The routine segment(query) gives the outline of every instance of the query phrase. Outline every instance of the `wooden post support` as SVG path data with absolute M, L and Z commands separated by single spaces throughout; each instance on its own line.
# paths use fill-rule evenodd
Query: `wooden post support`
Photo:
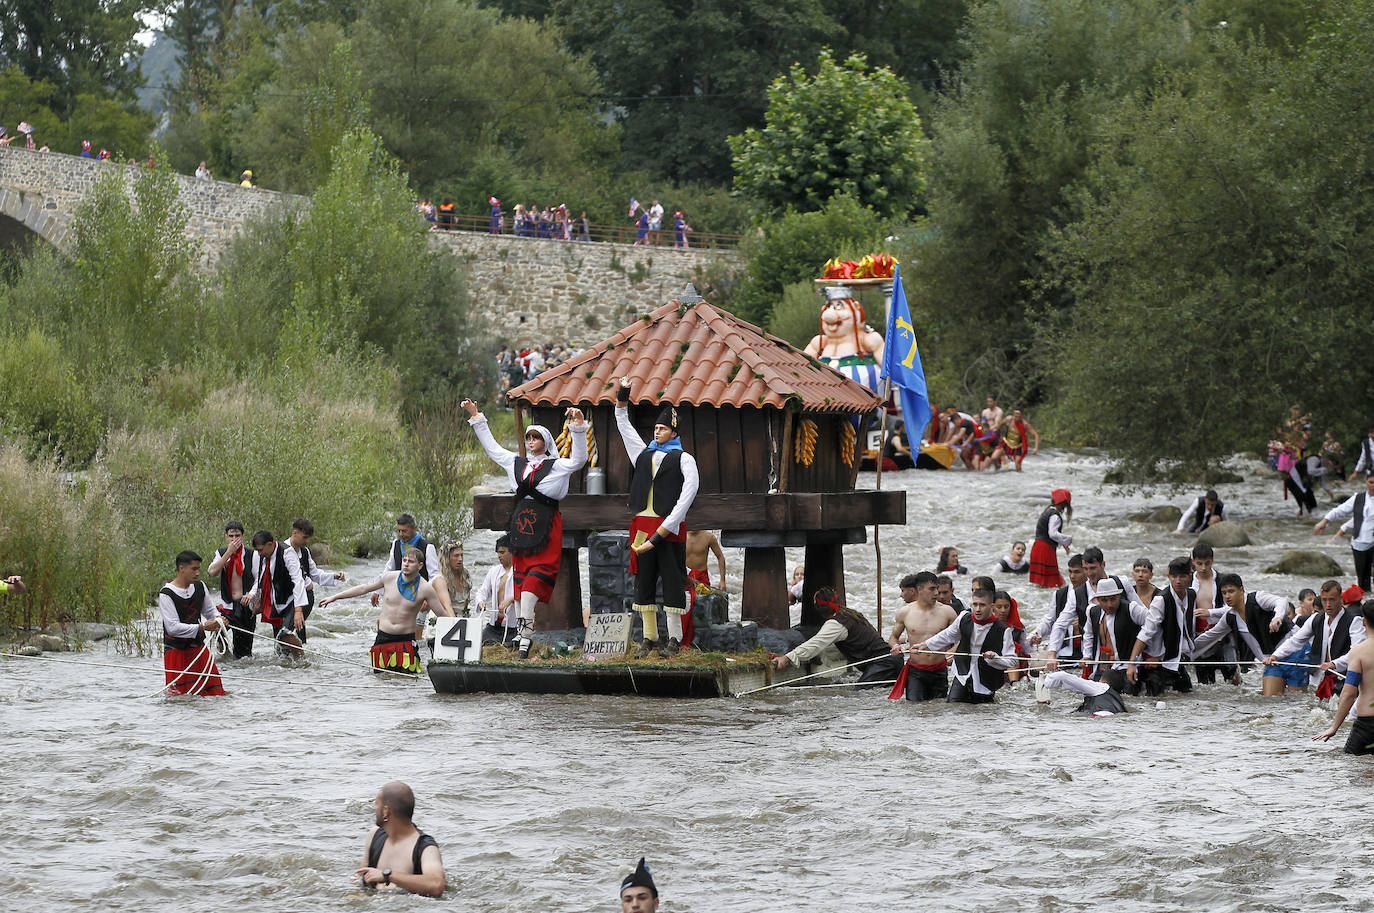
M 793 461 L 794 438 L 796 422 L 796 413 L 789 402 L 785 407 L 780 466 L 779 492 L 784 493 L 789 492 L 790 474 L 790 467 Z
M 788 580 L 785 550 L 781 547 L 750 547 L 745 549 L 743 585 L 741 594 L 742 620 L 754 620 L 762 628 L 785 629 L 791 627 L 788 607 Z
M 827 586 L 832 586 L 841 602 L 845 601 L 843 545 L 836 542 L 808 542 L 805 548 L 805 571 L 801 625 L 806 626 L 816 626 L 824 623 L 830 616 L 830 612 L 815 609 L 814 598 L 817 589 Z

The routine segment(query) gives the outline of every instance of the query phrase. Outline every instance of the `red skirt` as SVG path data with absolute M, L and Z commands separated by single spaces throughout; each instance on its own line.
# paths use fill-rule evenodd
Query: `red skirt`
M 1046 588 L 1057 588 L 1064 584 L 1057 561 L 1056 549 L 1051 543 L 1037 538 L 1031 546 L 1029 561 L 1029 578 L 1031 583 Z
M 529 592 L 536 594 L 538 601 L 547 604 L 550 600 L 561 564 L 563 529 L 561 511 L 555 511 L 547 544 L 540 552 L 530 555 L 513 555 L 514 586 L 517 604 L 522 593 Z
M 168 692 L 175 695 L 190 694 L 209 696 L 225 695 L 218 669 L 208 649 L 200 645 L 183 648 L 165 647 L 164 652 L 164 668 Z

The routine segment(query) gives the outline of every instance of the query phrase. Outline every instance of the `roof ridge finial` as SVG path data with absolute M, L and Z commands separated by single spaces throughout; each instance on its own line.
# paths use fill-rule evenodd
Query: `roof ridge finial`
M 678 299 L 680 304 L 690 306 L 700 303 L 704 300 L 697 291 L 693 283 L 689 282 L 684 288 Z

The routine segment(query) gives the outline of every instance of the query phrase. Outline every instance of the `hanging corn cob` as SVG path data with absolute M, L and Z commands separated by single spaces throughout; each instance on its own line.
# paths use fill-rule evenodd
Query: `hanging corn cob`
M 794 461 L 804 466 L 809 467 L 813 464 L 815 456 L 815 448 L 818 437 L 818 428 L 815 422 L 809 419 L 802 419 L 798 425 L 794 450 Z
M 852 468 L 854 461 L 856 432 L 854 426 L 847 421 L 842 424 L 840 439 L 840 456 L 845 466 Z

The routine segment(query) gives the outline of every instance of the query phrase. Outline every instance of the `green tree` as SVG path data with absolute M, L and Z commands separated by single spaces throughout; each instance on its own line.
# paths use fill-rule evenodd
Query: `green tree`
M 917 208 L 924 188 L 928 144 L 902 82 L 887 68 L 868 70 L 864 56 L 855 54 L 838 64 L 829 49 L 821 51 L 816 75 L 809 77 L 797 63 L 769 87 L 764 129 L 751 129 L 729 139 L 736 175 L 734 188 L 770 214 L 791 207 L 813 211 L 837 194 L 845 194 L 885 216 L 906 215 Z
M 726 138 L 762 122 L 766 86 L 793 61 L 814 58 L 821 46 L 844 34 L 841 25 L 830 18 L 819 0 L 556 0 L 553 13 L 573 51 L 588 54 L 611 94 L 606 105 L 623 125 L 623 164 L 626 169 L 646 171 L 652 178 L 726 183 L 732 176 Z
M 137 39 L 142 17 L 157 7 L 146 0 L 8 0 L 0 5 L 0 68 L 15 65 L 28 77 L 55 85 L 54 108 L 62 116 L 70 115 L 77 96 L 85 94 L 118 98 L 123 103 L 133 103 L 133 91 L 143 83 L 136 63 Z
M 1029 6 L 1020 0 L 984 0 L 971 6 L 963 64 L 931 118 L 938 126 L 933 139 L 927 208 L 933 230 L 926 243 L 911 251 L 903 276 L 912 305 L 931 317 L 923 351 L 928 353 L 927 371 L 954 373 L 996 348 L 996 363 L 1007 365 L 1004 394 L 1022 401 L 1043 394 L 1032 363 L 1022 361 L 1030 336 L 1027 309 L 1034 294 L 1030 285 L 1045 273 L 1041 245 L 1066 218 L 1066 194 L 1088 167 L 1102 117 L 1122 99 L 1149 92 L 1162 72 L 1187 72 L 1206 52 L 1206 42 L 1183 16 L 1184 4 L 1175 0 L 1143 0 L 1127 4 L 1104 4 L 1088 0 L 1047 0 Z
M 1345 0 L 1316 22 L 1295 56 L 1259 45 L 1219 38 L 1214 61 L 1186 83 L 1171 80 L 1148 100 L 1121 105 L 1103 123 L 1100 154 L 1074 204 L 1077 213 L 1050 249 L 1046 299 L 1072 302 L 1047 312 L 1040 342 L 1056 367 L 1052 388 L 1062 425 L 1087 430 L 1130 470 L 1147 475 L 1164 463 L 1203 467 L 1242 449 L 1258 449 L 1294 404 L 1313 411 L 1319 427 L 1353 430 L 1364 417 L 1374 366 L 1354 354 L 1374 346 L 1367 295 L 1374 280 L 1374 172 L 1367 155 L 1374 131 L 1365 118 L 1352 117 L 1374 75 L 1374 3 Z
M 879 248 L 886 233 L 886 223 L 879 215 L 848 196 L 840 195 L 831 199 L 817 211 L 804 213 L 790 212 L 768 225 L 761 236 L 749 239 L 742 249 L 747 258 L 746 278 L 736 295 L 724 301 L 723 305 L 747 320 L 763 326 L 782 299 L 785 286 L 820 277 L 828 260 L 858 258 Z

